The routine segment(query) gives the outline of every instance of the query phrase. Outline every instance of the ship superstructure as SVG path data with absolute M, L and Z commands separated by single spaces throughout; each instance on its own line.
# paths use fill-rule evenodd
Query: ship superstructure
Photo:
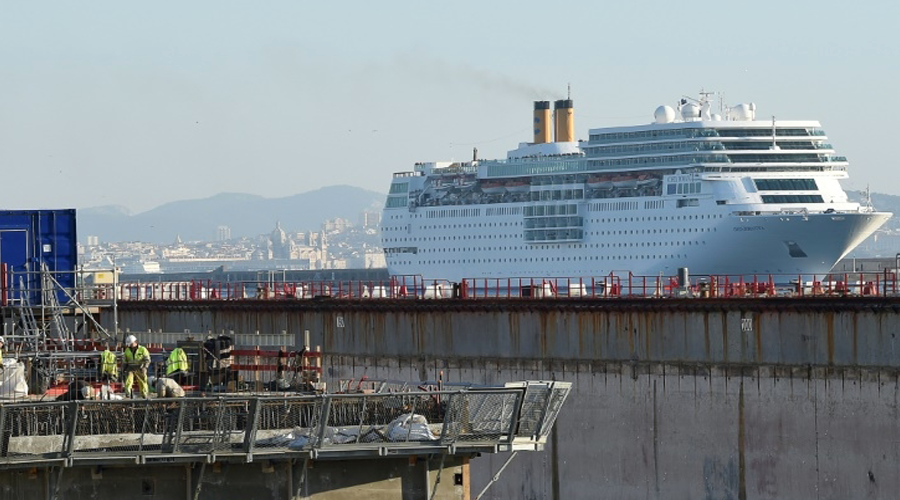
M 412 171 L 394 173 L 382 218 L 382 239 L 388 270 L 393 275 L 413 275 L 457 281 L 463 278 L 502 277 L 599 276 L 626 271 L 639 275 L 673 275 L 684 266 L 696 274 L 823 274 L 892 216 L 849 200 L 838 181 L 847 178 L 848 160 L 836 154 L 818 121 L 757 120 L 755 104 L 741 104 L 712 113 L 709 92 L 696 99 L 683 99 L 675 106 L 658 106 L 652 124 L 591 129 L 587 141 L 574 141 L 573 100 L 555 101 L 552 119 L 549 101 L 534 102 L 534 141 L 509 152 L 506 159 L 416 163 Z M 550 128 L 555 128 L 556 141 L 550 142 Z

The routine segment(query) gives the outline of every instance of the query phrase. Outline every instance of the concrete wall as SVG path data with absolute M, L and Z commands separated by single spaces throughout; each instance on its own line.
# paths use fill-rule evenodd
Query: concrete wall
M 362 377 L 433 381 L 442 370 L 445 380 L 491 384 L 524 379 L 572 380 L 574 389 L 560 416 L 550 448 L 542 453 L 520 453 L 484 498 L 784 499 L 894 498 L 900 487 L 900 432 L 898 396 L 900 367 L 900 303 L 892 299 L 767 299 L 763 300 L 548 301 L 468 302 L 440 301 L 420 302 L 243 304 L 197 306 L 127 305 L 119 322 L 134 329 L 294 332 L 310 329 L 313 343 L 325 347 L 325 378 L 332 388 L 338 379 Z M 506 455 L 480 457 L 472 466 L 473 497 L 503 465 Z
M 579 363 L 443 360 L 335 356 L 325 359 L 333 377 L 415 379 L 443 368 L 446 380 L 494 383 L 519 379 L 552 379 L 574 381 L 573 392 L 560 415 L 549 448 L 543 453 L 519 453 L 484 498 L 500 499 L 599 498 L 736 500 L 894 498 L 900 486 L 900 431 L 898 396 L 900 389 L 896 371 L 757 366 L 740 368 L 626 363 Z M 477 494 L 506 461 L 506 454 L 481 457 L 472 463 L 472 496 Z
M 199 498 L 213 500 L 245 499 L 376 500 L 428 500 L 433 492 L 436 499 L 468 500 L 466 488 L 455 483 L 455 476 L 468 480 L 468 467 L 465 459 L 449 457 L 441 468 L 440 458 L 413 458 L 343 461 L 317 461 L 310 464 L 303 478 L 304 462 L 277 461 L 254 463 L 222 463 L 208 464 L 201 470 L 201 464 L 65 468 L 62 472 L 57 468 L 40 468 L 9 471 L 0 471 L 0 498 L 27 498 L 31 500 L 58 498 L 67 500 L 178 499 L 194 500 L 199 485 Z M 441 479 L 435 490 L 435 481 L 440 470 Z

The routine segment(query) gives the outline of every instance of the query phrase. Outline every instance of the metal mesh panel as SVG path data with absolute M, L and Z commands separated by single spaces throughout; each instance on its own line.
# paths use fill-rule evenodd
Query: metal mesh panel
M 388 443 L 431 442 L 439 440 L 443 418 L 443 409 L 440 403 L 441 394 L 433 393 L 399 393 L 395 394 L 369 394 L 334 397 L 330 399 L 327 425 L 322 436 L 322 446 L 331 446 Z
M 555 383 L 551 391 L 550 400 L 543 418 L 543 422 L 540 431 L 540 436 L 547 436 L 550 432 L 560 411 L 562 406 L 568 395 L 571 389 L 571 385 L 561 387 Z
M 529 384 L 526 389 L 519 417 L 517 435 L 523 437 L 537 436 L 550 393 L 549 386 L 545 385 Z
M 74 456 L 93 454 L 131 455 L 137 452 L 151 452 L 160 450 L 166 423 L 167 405 L 161 402 L 145 401 L 120 401 L 82 402 L 75 413 L 74 433 L 71 451 Z
M 184 453 L 207 453 L 215 451 L 226 451 L 241 448 L 248 422 L 250 401 L 246 399 L 184 399 L 172 404 L 178 404 L 177 409 L 169 414 L 170 422 L 166 445 L 172 447 L 173 451 Z
M 11 405 L 0 408 L 0 457 L 0 463 L 28 462 L 44 458 L 54 458 L 63 456 L 66 432 L 67 413 L 70 409 L 66 405 L 57 403 L 36 405 Z
M 261 400 L 257 420 L 257 429 L 254 438 L 254 446 L 258 449 L 279 449 L 302 450 L 311 448 L 315 441 L 314 437 L 318 430 L 324 399 L 316 397 L 297 399 Z
M 445 440 L 456 442 L 494 442 L 509 438 L 519 398 L 517 392 L 471 392 L 452 395 L 447 406 L 447 423 Z

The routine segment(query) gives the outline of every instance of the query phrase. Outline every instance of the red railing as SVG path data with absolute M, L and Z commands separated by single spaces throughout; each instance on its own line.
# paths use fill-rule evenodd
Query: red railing
M 673 297 L 716 298 L 755 297 L 778 297 L 885 296 L 900 295 L 897 272 L 886 270 L 882 273 L 847 273 L 816 276 L 775 274 L 745 276 L 714 275 L 692 276 L 686 283 L 673 276 L 640 276 L 622 272 L 599 277 L 573 278 L 568 277 L 468 278 L 456 283 L 445 280 L 424 279 L 420 276 L 396 276 L 387 281 L 319 281 L 219 282 L 209 281 L 132 283 L 120 284 L 114 295 L 120 300 L 206 301 L 225 300 L 296 300 L 322 298 L 347 299 L 449 299 L 521 298 L 526 299 L 555 298 L 595 298 L 610 299 L 624 297 L 660 298 Z M 98 298 L 110 298 L 113 292 L 110 287 L 97 291 Z

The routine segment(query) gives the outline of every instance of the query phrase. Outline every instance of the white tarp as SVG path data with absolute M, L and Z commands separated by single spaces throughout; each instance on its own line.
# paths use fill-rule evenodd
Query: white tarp
M 16 359 L 3 359 L 3 369 L 0 373 L 0 398 L 11 399 L 23 398 L 27 396 L 28 392 L 28 387 L 24 372 L 24 364 L 18 363 Z
M 423 415 L 415 414 L 405 414 L 395 419 L 388 425 L 386 434 L 391 441 L 397 442 L 431 440 L 436 440 L 439 438 L 433 434 L 429 428 L 427 419 Z

